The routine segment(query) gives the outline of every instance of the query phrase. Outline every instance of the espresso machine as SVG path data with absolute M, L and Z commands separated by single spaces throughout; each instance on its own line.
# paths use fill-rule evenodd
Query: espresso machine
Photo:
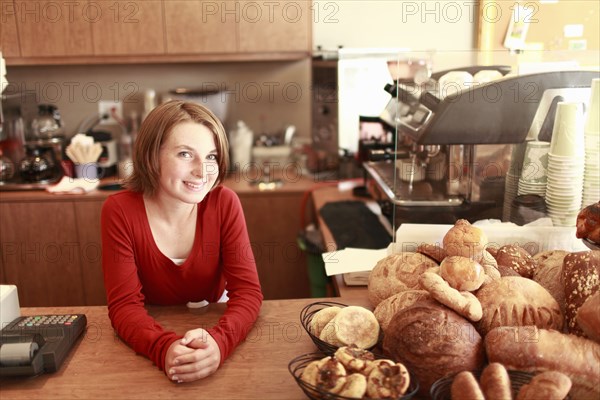
M 505 66 L 475 66 L 456 70 L 474 75 L 480 71 L 495 71 L 498 79 L 445 92 L 439 80 L 453 71 L 434 72 L 424 79 L 400 78 L 394 77 L 394 83 L 386 85 L 384 90 L 392 96 L 380 117 L 387 124 L 396 128 L 395 140 L 386 150 L 378 149 L 371 152 L 369 159 L 363 166 L 374 183 L 374 196 L 386 206 L 382 208 L 395 227 L 405 223 L 440 223 L 451 224 L 460 218 L 472 221 L 484 219 L 501 219 L 502 215 L 506 172 L 510 169 L 515 148 L 527 140 L 550 140 L 556 101 L 566 101 L 573 92 L 581 88 L 589 89 L 592 79 L 599 76 L 599 72 L 585 71 L 565 71 L 516 76 L 506 76 L 511 70 Z

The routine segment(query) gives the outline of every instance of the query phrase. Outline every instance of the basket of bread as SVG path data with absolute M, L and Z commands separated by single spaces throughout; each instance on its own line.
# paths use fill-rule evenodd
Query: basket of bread
M 350 306 L 335 302 L 313 302 L 303 308 L 300 314 L 300 318 L 302 325 L 319 350 L 328 355 L 333 355 L 339 347 L 352 345 L 362 349 L 372 349 L 382 337 L 379 323 L 372 311 L 360 306 Z
M 380 260 L 369 274 L 368 293 L 374 314 L 383 332 L 382 352 L 403 365 L 420 381 L 419 397 L 430 397 L 432 388 L 451 387 L 455 377 L 464 372 L 468 372 L 479 378 L 473 371 L 484 371 L 488 365 L 499 364 L 515 379 L 514 383 L 522 386 L 539 381 L 557 380 L 552 384 L 559 385 L 566 377 L 571 383 L 566 395 L 573 399 L 600 399 L 600 311 L 600 251 L 571 252 L 556 250 L 532 254 L 518 243 L 493 247 L 481 229 L 464 220 L 459 220 L 444 235 L 442 244 L 420 244 L 415 252 L 404 252 L 390 255 Z M 551 370 L 557 374 L 538 376 Z M 466 398 L 458 395 L 452 398 Z
M 333 399 L 337 400 L 352 399 L 409 399 L 415 396 L 419 387 L 417 379 L 410 373 L 404 365 L 371 352 L 354 346 L 342 346 L 337 349 L 334 354 L 330 355 L 320 352 L 306 354 L 295 358 L 289 363 L 288 368 L 300 387 L 310 399 Z

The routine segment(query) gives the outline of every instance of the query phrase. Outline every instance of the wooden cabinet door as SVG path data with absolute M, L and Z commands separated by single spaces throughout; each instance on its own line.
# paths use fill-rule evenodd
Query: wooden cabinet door
M 65 56 L 70 57 L 92 55 L 93 51 L 92 47 L 91 22 L 94 16 L 87 2 L 61 2 L 50 0 L 15 0 L 17 25 L 22 57 L 42 57 Z
M 310 6 L 311 1 L 303 0 L 288 0 L 273 2 L 260 2 L 245 0 L 239 2 L 240 21 L 239 26 L 239 52 L 311 52 L 311 39 L 310 35 L 312 22 Z
M 72 306 L 84 304 L 84 298 L 75 215 L 72 202 L 57 202 L 46 201 L 42 202 L 0 203 L 0 245 L 3 271 L 4 283 L 17 285 L 20 305 L 25 307 L 42 306 Z
M 162 4 L 161 0 L 139 0 L 135 1 L 127 0 L 96 0 L 92 3 L 99 11 L 101 16 L 91 23 L 93 35 L 95 55 L 122 55 L 165 54 L 164 40 Z
M 93 201 L 81 201 L 75 202 L 75 213 L 77 224 L 77 232 L 81 264 L 81 268 L 85 297 L 85 304 L 89 306 L 96 305 L 107 305 L 106 295 L 103 282 L 103 276 L 101 254 L 101 230 L 100 223 L 101 211 L 104 200 L 95 200 Z
M 256 261 L 259 277 L 265 299 L 276 299 L 305 298 L 310 297 L 310 289 L 308 275 L 308 268 L 306 256 L 298 246 L 296 239 L 300 224 L 300 209 L 302 201 L 302 193 L 278 192 L 280 193 L 250 194 L 239 194 L 246 220 L 251 244 Z
M 16 23 L 16 8 L 12 0 L 0 0 L 0 50 L 5 58 L 8 57 L 20 57 L 20 52 Z
M 234 2 L 227 1 L 223 2 L 192 0 L 165 0 L 164 4 L 165 10 L 165 25 L 167 49 L 167 53 L 172 54 L 226 53 L 232 53 L 236 51 L 236 19 Z M 229 10 L 234 10 L 230 14 Z

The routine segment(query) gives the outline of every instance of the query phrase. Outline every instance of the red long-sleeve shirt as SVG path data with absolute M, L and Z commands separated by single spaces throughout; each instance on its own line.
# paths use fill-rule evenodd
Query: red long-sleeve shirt
M 220 185 L 207 194 L 203 201 L 199 203 L 194 243 L 190 254 L 182 265 L 177 265 L 161 252 L 154 241 L 146 214 L 142 194 L 129 191 L 118 193 L 108 197 L 103 206 L 101 219 L 102 231 L 102 258 L 105 288 L 107 294 L 109 314 L 113 327 L 121 338 L 138 353 L 149 358 L 163 371 L 166 353 L 172 342 L 182 337 L 182 333 L 177 333 L 164 330 L 145 310 L 144 304 L 167 305 L 183 304 L 205 300 L 212 302 L 217 301 L 226 287 L 229 299 L 226 310 L 215 326 L 207 330 L 219 345 L 222 363 L 246 335 L 256 320 L 263 299 L 241 205 L 235 193 Z

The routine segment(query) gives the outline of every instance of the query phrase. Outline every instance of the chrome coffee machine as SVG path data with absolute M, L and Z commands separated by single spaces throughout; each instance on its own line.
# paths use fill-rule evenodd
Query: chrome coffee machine
M 460 88 L 444 96 L 440 80 L 452 70 L 431 74 L 430 79 L 417 83 L 411 80 L 398 79 L 384 88 L 392 97 L 380 117 L 388 124 L 396 127 L 396 140 L 394 149 L 386 151 L 395 157 L 382 157 L 382 152 L 374 152 L 371 161 L 362 164 L 382 195 L 380 200 L 394 207 L 384 207 L 396 226 L 404 222 L 435 223 L 452 223 L 462 218 L 472 221 L 489 218 L 502 219 L 505 176 L 510 167 L 515 146 L 529 139 L 550 140 L 554 117 L 555 103 L 569 98 L 574 90 L 590 87 L 592 79 L 599 76 L 598 72 L 584 71 L 554 72 L 508 77 L 509 68 L 504 66 L 479 66 L 458 69 L 473 75 L 482 70 L 498 72 L 498 79 L 485 83 Z

